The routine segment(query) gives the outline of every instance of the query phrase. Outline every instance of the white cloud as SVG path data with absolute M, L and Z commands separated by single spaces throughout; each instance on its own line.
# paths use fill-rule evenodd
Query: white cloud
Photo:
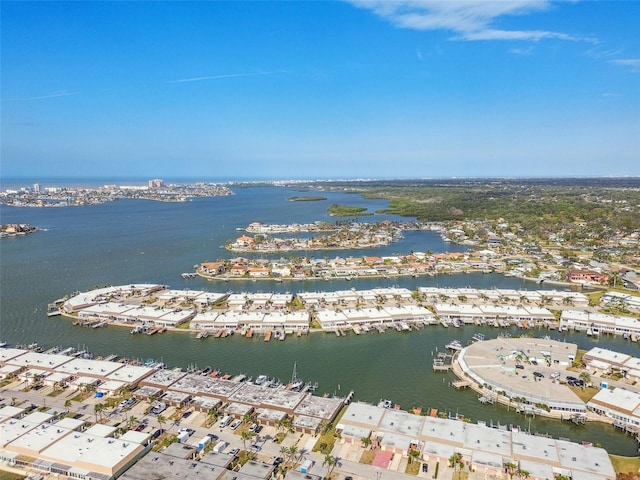
M 621 66 L 630 67 L 633 72 L 640 72 L 640 58 L 628 58 L 626 59 L 622 59 L 610 60 L 609 63 Z
M 501 16 L 510 15 L 522 15 L 537 11 L 546 10 L 550 5 L 549 0 L 506 0 L 502 1 L 480 0 L 346 0 L 358 7 L 371 10 L 376 14 L 398 27 L 419 30 L 449 30 L 455 33 L 453 39 L 470 41 L 485 40 L 522 40 L 537 41 L 543 39 L 555 39 L 577 41 L 594 41 L 593 39 L 575 36 L 564 33 L 544 30 L 505 30 L 492 28 L 492 23 Z
M 246 77 L 255 76 L 268 75 L 275 72 L 260 72 L 256 73 L 230 74 L 213 75 L 211 76 L 194 77 L 184 78 L 172 80 L 168 80 L 167 83 L 181 83 L 202 81 L 227 78 Z
M 37 96 L 6 99 L 12 101 L 27 101 L 47 99 L 52 98 L 70 96 L 77 95 L 80 93 L 78 92 L 59 91 L 51 94 Z
M 509 49 L 509 53 L 516 55 L 525 56 L 531 55 L 532 54 L 534 50 L 532 46 L 530 46 L 526 48 L 513 48 Z

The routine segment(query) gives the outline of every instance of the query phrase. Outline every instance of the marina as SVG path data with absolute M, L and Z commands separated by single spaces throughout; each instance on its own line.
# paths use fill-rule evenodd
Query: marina
M 417 406 L 454 414 L 458 409 L 471 419 L 504 424 L 518 424 L 522 418 L 502 405 L 482 406 L 472 391 L 451 389 L 452 373 L 435 373 L 425 355 L 456 338 L 465 346 L 477 332 L 494 339 L 498 334 L 517 335 L 524 331 L 515 325 L 497 329 L 489 325 L 466 324 L 458 329 L 437 326 L 402 333 L 385 325 L 371 324 L 370 332 L 320 335 L 287 336 L 285 341 L 266 341 L 259 334 L 249 338 L 227 334 L 227 329 L 215 329 L 206 341 L 195 340 L 195 334 L 169 331 L 160 335 L 129 335 L 134 327 L 98 329 L 78 328 L 65 319 L 47 317 L 43 306 L 74 291 L 88 290 L 94 285 L 146 282 L 150 280 L 180 289 L 187 288 L 226 293 L 231 283 L 209 282 L 201 278 L 182 280 L 179 275 L 191 266 L 211 257 L 211 250 L 235 235 L 235 229 L 282 210 L 288 222 L 304 222 L 327 215 L 323 206 L 316 202 L 285 202 L 294 189 L 250 188 L 238 192 L 236 198 L 224 197 L 172 204 L 123 200 L 90 208 L 78 208 L 70 219 L 68 209 L 0 209 L 7 222 L 26 221 L 35 225 L 58 225 L 43 235 L 31 235 L 23 242 L 4 243 L 0 272 L 3 288 L 2 340 L 10 344 L 36 342 L 48 349 L 58 345 L 87 345 L 82 348 L 104 357 L 115 354 L 125 359 L 156 357 L 160 351 L 165 364 L 184 368 L 211 365 L 223 372 L 242 372 L 255 378 L 262 373 L 282 380 L 291 376 L 291 365 L 297 361 L 301 376 L 318 382 L 318 393 L 340 393 L 338 386 L 355 392 L 354 398 L 374 403 L 389 396 L 408 409 Z M 347 290 L 354 286 L 359 290 L 397 286 L 416 291 L 419 287 L 550 290 L 551 286 L 495 274 L 472 273 L 455 275 L 443 274 L 416 278 L 334 279 L 319 283 L 305 281 L 270 283 L 268 289 L 274 293 Z M 597 438 L 612 451 L 632 455 L 638 450 L 633 440 L 615 427 L 590 423 L 573 431 L 574 424 L 535 417 L 530 430 L 578 440 Z M 377 255 L 390 255 L 399 250 L 464 251 L 466 247 L 444 243 L 437 232 L 405 232 L 404 238 L 392 247 L 375 250 Z M 527 331 L 577 343 L 587 351 L 597 341 L 583 332 L 534 329 Z M 618 336 L 600 335 L 596 344 L 630 353 L 637 350 L 637 344 Z M 234 291 L 264 292 L 264 285 L 238 279 L 232 284 Z M 330 193 L 330 203 L 347 203 L 353 196 L 346 193 Z M 364 203 L 373 211 L 385 208 L 385 201 L 367 199 Z M 157 230 L 153 243 L 141 227 Z M 34 290 L 32 286 L 35 279 L 50 279 Z M 125 237 L 113 237 L 113 231 L 128 231 Z M 109 257 L 105 255 L 105 238 L 109 238 Z M 47 252 L 46 259 L 33 256 L 38 252 Z M 95 223 L 97 213 L 104 212 L 102 221 Z

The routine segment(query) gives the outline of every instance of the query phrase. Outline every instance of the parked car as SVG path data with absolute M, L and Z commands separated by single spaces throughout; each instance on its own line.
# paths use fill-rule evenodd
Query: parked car
M 533 372 L 533 375 L 538 378 L 544 378 L 544 374 L 541 373 L 536 371 L 537 372 Z
M 207 436 L 213 440 L 217 440 L 219 437 L 217 435 L 210 433 L 208 433 Z
M 153 432 L 153 433 L 151 436 L 152 439 L 157 439 L 163 432 L 164 434 L 164 429 L 160 428 Z
M 238 454 L 240 450 L 239 448 L 235 448 L 229 452 L 229 455 L 234 456 Z
M 422 472 L 428 472 L 428 465 L 427 463 L 423 463 L 422 466 Z
M 236 430 L 242 423 L 242 421 L 240 420 L 235 420 L 230 426 L 230 427 L 232 430 Z
M 258 425 L 257 426 L 254 430 L 254 433 L 258 434 L 262 431 L 263 427 L 264 426 Z
M 516 364 L 515 367 L 517 369 L 524 369 L 524 366 L 521 364 Z
M 144 423 L 140 423 L 135 429 L 135 431 L 140 432 L 145 429 L 147 425 Z
M 182 419 L 185 419 L 189 417 L 192 413 L 191 411 L 187 411 L 182 414 Z
M 187 432 L 190 436 L 191 435 L 196 432 L 194 431 L 196 430 L 189 428 L 181 428 L 179 431 L 179 433 L 183 432 Z
M 273 466 L 277 467 L 284 462 L 284 459 L 282 457 L 279 457 L 275 458 L 272 464 Z
M 256 444 L 252 444 L 251 446 L 250 444 L 250 449 L 256 451 L 261 451 L 262 449 L 262 447 Z

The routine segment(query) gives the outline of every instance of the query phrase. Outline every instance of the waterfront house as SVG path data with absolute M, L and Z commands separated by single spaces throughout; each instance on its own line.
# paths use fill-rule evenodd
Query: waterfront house
M 569 270 L 567 273 L 567 278 L 569 282 L 578 283 L 582 284 L 587 283 L 606 284 L 609 280 L 609 275 L 599 272 L 592 270 Z
M 590 399 L 587 405 L 590 409 L 599 414 L 609 417 L 622 426 L 627 427 L 634 427 L 636 431 L 640 431 L 640 393 L 628 390 L 618 387 L 619 388 L 609 389 L 603 388 Z

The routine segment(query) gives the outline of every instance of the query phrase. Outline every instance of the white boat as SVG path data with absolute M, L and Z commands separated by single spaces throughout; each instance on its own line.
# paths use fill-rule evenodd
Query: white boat
M 204 331 L 199 332 L 196 337 L 198 339 L 202 339 L 207 338 L 210 334 L 211 333 L 207 330 L 202 330 Z
M 51 317 L 61 315 L 61 313 L 60 306 L 54 303 L 55 304 L 48 304 L 47 311 L 47 316 Z
M 254 384 L 259 386 L 265 384 L 267 381 L 268 383 L 269 377 L 266 375 L 257 375 L 259 376 L 255 378 Z
M 401 321 L 400 326 L 403 332 L 404 331 L 409 331 L 411 330 L 409 326 L 406 322 L 402 322 Z
M 476 341 L 484 341 L 485 337 L 486 336 L 482 333 L 478 332 L 479 333 L 475 333 L 472 337 L 472 340 Z
M 462 350 L 463 347 L 460 341 L 456 340 L 453 340 L 445 345 L 445 348 L 451 350 L 458 351 Z
M 378 402 L 378 407 L 390 409 L 394 409 L 395 407 L 395 405 L 391 400 L 387 399 L 381 399 L 379 403 Z

